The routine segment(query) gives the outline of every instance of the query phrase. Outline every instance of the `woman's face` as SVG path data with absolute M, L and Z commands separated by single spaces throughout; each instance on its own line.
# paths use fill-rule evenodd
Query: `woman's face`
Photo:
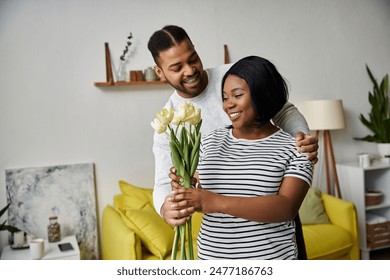
M 245 80 L 234 75 L 229 75 L 226 79 L 223 88 L 223 108 L 231 120 L 232 124 L 235 129 L 251 128 L 256 127 L 256 114 L 252 106 L 251 100 L 251 96 L 249 88 Z
M 156 72 L 161 80 L 166 80 L 171 86 L 175 88 L 180 96 L 187 98 L 196 96 L 203 92 L 207 85 L 208 81 L 207 75 L 203 69 L 202 63 L 192 44 L 187 40 L 185 40 L 164 51 L 160 52 L 158 60 L 159 62 L 159 67 L 156 67 Z

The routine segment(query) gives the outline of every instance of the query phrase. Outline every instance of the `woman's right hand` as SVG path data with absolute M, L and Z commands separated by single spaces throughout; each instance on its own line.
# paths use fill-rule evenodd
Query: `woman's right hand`
M 165 198 L 164 203 L 160 209 L 161 215 L 167 223 L 173 226 L 178 226 L 186 223 L 189 219 L 193 212 L 189 211 L 186 207 L 188 201 L 184 200 L 174 199 L 174 196 L 170 195 Z M 173 166 L 170 170 L 169 178 L 171 179 L 171 184 L 172 190 L 183 188 L 180 184 L 182 179 L 176 175 L 176 170 Z M 194 178 L 193 180 L 194 184 L 198 181 Z

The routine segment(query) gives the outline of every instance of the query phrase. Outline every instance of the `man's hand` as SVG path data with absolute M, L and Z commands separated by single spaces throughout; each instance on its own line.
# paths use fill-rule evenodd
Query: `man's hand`
M 190 213 L 186 207 L 188 201 L 184 200 L 177 199 L 172 195 L 168 195 L 165 199 L 163 204 L 160 210 L 161 215 L 167 223 L 173 226 L 178 226 L 186 223 L 189 219 L 193 211 Z M 171 182 L 172 190 L 178 189 L 183 187 L 179 184 L 181 179 L 181 178 L 176 175 L 176 171 L 173 166 L 170 170 L 169 178 L 170 176 Z
M 304 153 L 308 153 L 307 158 L 315 165 L 318 161 L 318 149 L 319 147 L 318 142 L 318 138 L 315 136 L 309 134 L 305 134 L 302 132 L 297 132 L 295 136 L 297 142 L 296 145 L 298 147 L 298 151 Z
M 190 216 L 187 212 L 185 208 L 181 209 L 180 205 L 180 201 L 173 201 L 172 199 L 172 195 L 170 195 L 166 197 L 164 202 L 161 208 L 161 215 L 167 223 L 173 226 L 178 226 L 184 224 L 189 220 Z

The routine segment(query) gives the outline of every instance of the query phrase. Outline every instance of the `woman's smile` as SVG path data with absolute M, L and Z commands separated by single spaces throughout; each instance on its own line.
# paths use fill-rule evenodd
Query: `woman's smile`
M 229 113 L 230 120 L 233 122 L 237 120 L 240 116 L 242 114 L 241 110 L 240 112 L 233 112 Z

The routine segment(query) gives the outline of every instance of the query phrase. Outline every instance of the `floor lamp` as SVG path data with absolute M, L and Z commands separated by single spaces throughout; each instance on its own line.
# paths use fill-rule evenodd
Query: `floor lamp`
M 331 185 L 330 173 L 332 172 L 335 186 L 338 197 L 342 199 L 337 173 L 331 137 L 330 130 L 342 129 L 345 128 L 345 121 L 342 100 L 313 100 L 313 101 L 304 101 L 304 114 L 309 126 L 310 130 L 316 130 L 316 136 L 319 137 L 320 131 L 323 131 L 324 153 L 327 184 L 327 190 L 328 194 L 333 194 L 333 189 Z

